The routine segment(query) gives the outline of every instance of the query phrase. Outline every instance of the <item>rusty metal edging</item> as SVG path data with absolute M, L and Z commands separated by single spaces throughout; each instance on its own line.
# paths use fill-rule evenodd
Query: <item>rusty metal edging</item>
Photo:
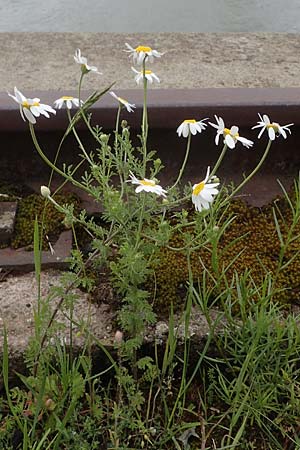
M 300 125 L 300 88 L 201 88 L 197 89 L 153 89 L 148 92 L 148 106 L 150 127 L 160 129 L 169 129 L 176 128 L 185 118 L 194 118 L 199 120 L 204 117 L 213 118 L 214 114 L 222 116 L 229 125 L 252 126 L 258 119 L 257 112 L 269 114 L 272 120 L 284 124 L 292 122 L 296 125 Z M 22 121 L 19 112 L 19 106 L 3 91 L 0 95 L 0 131 L 15 132 L 26 130 L 28 125 Z M 92 107 L 93 121 L 106 129 L 113 129 L 116 115 L 116 101 L 107 94 Z M 130 121 L 131 128 L 140 128 L 143 96 L 142 89 L 132 89 L 130 90 L 117 90 L 118 95 L 135 104 L 137 108 L 135 113 L 122 112 L 122 117 Z M 58 110 L 56 115 L 47 120 L 43 118 L 37 121 L 36 128 L 42 131 L 52 131 L 65 130 L 67 123 L 66 113 Z M 42 103 L 51 104 L 64 93 L 58 91 L 45 91 L 27 92 L 23 94 L 30 98 L 39 97 Z M 82 98 L 85 99 L 92 91 L 82 91 Z M 76 96 L 75 92 L 67 93 Z M 84 125 L 79 123 L 79 127 Z

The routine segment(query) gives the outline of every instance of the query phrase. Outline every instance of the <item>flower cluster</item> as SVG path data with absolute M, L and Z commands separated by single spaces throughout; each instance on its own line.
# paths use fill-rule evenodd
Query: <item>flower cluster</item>
M 140 66 L 143 66 L 142 70 L 137 70 L 133 67 L 130 67 L 135 74 L 135 80 L 138 85 L 141 81 L 145 81 L 151 84 L 154 82 L 160 83 L 160 79 L 152 70 L 146 69 L 146 62 L 153 63 L 155 58 L 160 58 L 164 54 L 157 51 L 148 46 L 144 46 L 140 45 L 134 48 L 127 43 L 125 43 L 127 50 L 124 51 L 129 53 L 129 57 L 134 61 L 132 62 Z
M 147 46 L 140 45 L 134 49 L 126 42 L 127 51 L 135 64 L 142 66 L 142 70 L 137 70 L 132 66 L 132 70 L 135 74 L 135 80 L 137 84 L 143 82 L 147 87 L 147 83 L 160 82 L 156 74 L 146 68 L 146 62 L 152 63 L 156 58 L 160 58 L 164 54 Z M 191 198 L 197 212 L 208 209 L 218 193 L 219 180 L 214 175 L 210 175 L 210 167 L 208 166 L 205 178 L 200 182 L 193 185 Z M 15 86 L 13 94 L 8 93 L 19 105 L 21 117 L 24 121 L 28 120 L 32 124 L 36 124 L 36 117 L 42 116 L 49 118 L 49 113 L 56 114 L 55 109 L 48 105 L 41 103 L 39 98 L 26 98 Z M 222 137 L 224 145 L 222 156 L 227 147 L 233 149 L 240 142 L 244 147 L 249 148 L 253 146 L 253 141 L 240 136 L 238 127 L 234 125 L 229 128 L 226 127 L 223 118 L 214 115 L 216 123 L 208 122 L 216 130 L 215 143 L 217 146 Z M 280 136 L 286 139 L 291 127 L 292 123 L 283 126 L 276 122 L 272 122 L 266 114 L 258 114 L 260 120 L 252 129 L 261 128 L 257 137 L 260 138 L 266 130 L 270 141 Z M 177 128 L 178 137 L 188 138 L 187 155 L 189 150 L 191 136 L 206 130 L 208 118 L 197 120 L 193 118 L 184 120 Z M 137 194 L 141 192 L 153 193 L 162 197 L 166 197 L 167 193 L 155 180 L 145 178 L 139 179 L 129 170 L 129 182 L 137 186 L 135 190 Z M 54 102 L 55 108 L 60 109 L 64 106 L 69 110 L 73 108 L 78 108 L 83 105 L 83 101 L 72 96 L 63 96 Z M 77 49 L 73 59 L 81 66 L 82 76 L 90 72 L 100 74 L 96 66 L 88 65 L 87 59 L 81 55 L 81 51 Z M 134 112 L 135 105 L 110 91 L 110 95 L 119 102 L 119 107 L 125 107 L 128 112 Z M 40 192 L 45 198 L 50 198 L 50 190 L 43 185 Z M 213 173 L 218 169 L 218 161 Z M 179 182 L 179 177 L 174 186 Z

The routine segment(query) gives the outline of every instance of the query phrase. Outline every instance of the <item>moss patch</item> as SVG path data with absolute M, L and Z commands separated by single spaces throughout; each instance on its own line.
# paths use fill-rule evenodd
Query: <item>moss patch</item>
M 281 246 L 276 229 L 272 209 L 275 203 L 281 214 L 277 214 L 281 231 L 284 239 L 292 223 L 292 213 L 285 199 L 277 199 L 266 207 L 260 208 L 252 207 L 241 201 L 233 201 L 230 207 L 230 213 L 234 215 L 235 219 L 225 233 L 219 243 L 218 250 L 219 266 L 226 268 L 232 263 L 227 272 L 227 280 L 231 280 L 235 272 L 242 275 L 246 269 L 251 270 L 251 277 L 259 286 L 267 271 L 275 275 Z M 183 307 L 184 295 L 188 278 L 188 271 L 186 257 L 183 253 L 163 248 L 160 252 L 160 263 L 155 274 L 157 292 L 155 306 L 158 311 L 168 311 L 171 302 L 178 308 Z M 284 258 L 284 262 L 294 259 L 284 270 L 280 271 L 277 278 L 276 287 L 283 290 L 277 295 L 279 302 L 300 302 L 300 257 L 297 253 L 300 246 L 300 223 L 295 230 L 295 239 L 288 248 Z M 194 252 L 191 257 L 191 263 L 195 282 L 202 281 L 204 267 L 216 277 L 212 267 L 211 256 L 211 249 L 208 245 L 206 248 Z M 170 247 L 181 248 L 184 244 L 182 238 L 175 235 L 170 242 Z M 240 238 L 233 245 L 229 246 L 236 238 Z M 194 229 L 187 229 L 186 232 L 193 233 Z M 226 287 L 221 283 L 220 290 Z
M 63 223 L 64 215 L 57 211 L 53 204 L 45 200 L 41 195 L 36 194 L 32 194 L 18 201 L 19 202 L 15 225 L 14 234 L 11 244 L 12 248 L 27 247 L 32 248 L 35 216 L 37 216 L 39 224 L 44 224 L 43 230 L 43 249 L 47 250 L 49 249 L 48 238 L 52 244 L 56 241 L 60 234 L 66 228 Z M 55 195 L 55 200 L 60 204 L 74 204 L 75 210 L 79 211 L 79 206 L 80 202 L 77 196 L 71 193 L 64 193 Z

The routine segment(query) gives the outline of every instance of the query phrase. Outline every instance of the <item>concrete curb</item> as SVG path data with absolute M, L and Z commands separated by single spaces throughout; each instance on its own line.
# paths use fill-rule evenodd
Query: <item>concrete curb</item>
M 200 119 L 208 116 L 212 118 L 214 114 L 220 115 L 230 122 L 243 126 L 253 125 L 256 121 L 258 112 L 265 113 L 275 117 L 278 122 L 291 122 L 300 125 L 300 88 L 203 88 L 201 89 L 169 89 L 153 90 L 148 93 L 148 110 L 151 117 L 151 126 L 156 129 L 176 128 L 186 117 L 194 117 Z M 0 131 L 12 132 L 27 130 L 29 126 L 20 117 L 18 104 L 11 99 L 6 93 L 0 92 Z M 105 128 L 113 130 L 116 115 L 117 103 L 110 95 L 105 94 L 91 109 L 95 121 Z M 123 113 L 124 118 L 130 118 L 130 124 L 133 129 L 140 128 L 143 97 L 142 91 L 135 89 L 118 90 L 118 95 L 137 105 L 135 113 Z M 56 115 L 48 119 L 40 118 L 35 126 L 37 130 L 44 131 L 62 130 L 66 128 L 67 122 L 66 114 L 59 110 Z M 29 98 L 40 97 L 42 102 L 50 105 L 63 94 L 59 91 L 30 91 L 25 93 Z M 82 91 L 82 99 L 86 99 L 93 91 Z M 77 96 L 78 92 L 72 91 L 70 95 Z M 79 122 L 78 127 L 83 128 L 84 124 Z

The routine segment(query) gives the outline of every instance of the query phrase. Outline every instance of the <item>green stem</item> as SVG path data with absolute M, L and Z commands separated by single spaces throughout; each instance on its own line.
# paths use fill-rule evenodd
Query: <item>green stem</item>
M 45 155 L 40 147 L 36 137 L 33 125 L 29 122 L 29 126 L 32 139 L 36 149 L 39 154 L 49 167 L 50 167 L 56 172 L 69 181 L 74 184 L 74 185 L 79 187 L 87 192 L 89 192 L 89 190 L 83 185 L 79 182 L 74 179 L 54 165 Z
M 190 130 L 189 133 L 188 137 L 186 150 L 185 157 L 180 170 L 179 173 L 178 177 L 176 181 L 172 187 L 170 188 L 172 189 L 176 187 L 180 180 L 182 176 L 185 169 L 186 164 L 188 159 L 190 149 L 191 139 L 191 135 L 192 137 Z
M 269 138 L 269 141 L 262 157 L 257 165 L 253 170 L 240 184 L 237 188 L 233 190 L 233 191 L 228 198 L 229 199 L 235 196 L 237 192 L 241 190 L 244 185 L 248 183 L 248 182 L 258 171 L 264 162 L 267 156 L 271 146 L 272 142 Z
M 224 157 L 228 147 L 227 146 L 226 142 L 223 147 L 222 151 L 211 173 L 210 172 L 209 180 L 215 175 Z
M 143 172 L 144 178 L 146 175 L 147 152 L 147 147 L 148 127 L 148 123 L 147 102 L 147 85 L 146 70 L 145 63 L 146 57 L 143 62 L 143 87 L 144 91 L 143 104 L 142 128 L 143 148 Z
M 142 228 L 144 216 L 146 195 L 143 191 L 142 196 L 142 202 L 140 215 L 139 220 L 138 228 L 136 236 L 136 240 L 135 249 L 138 249 L 139 244 L 141 237 Z
M 119 129 L 119 125 L 121 109 L 122 107 L 120 102 L 119 105 L 116 118 L 115 135 L 115 149 L 117 149 L 118 137 Z
M 100 145 L 101 143 L 101 142 L 99 138 L 92 128 L 89 121 L 86 116 L 84 109 L 82 108 L 81 101 L 81 89 L 83 78 L 85 74 L 82 72 L 80 77 L 78 89 L 78 95 L 80 111 L 85 123 L 92 135 Z
M 77 133 L 74 125 L 72 128 L 72 131 L 79 145 L 80 149 L 83 153 L 85 157 L 91 166 L 93 163 L 90 158 L 85 149 Z M 67 107 L 67 113 L 70 125 L 71 125 L 72 119 L 69 109 Z

